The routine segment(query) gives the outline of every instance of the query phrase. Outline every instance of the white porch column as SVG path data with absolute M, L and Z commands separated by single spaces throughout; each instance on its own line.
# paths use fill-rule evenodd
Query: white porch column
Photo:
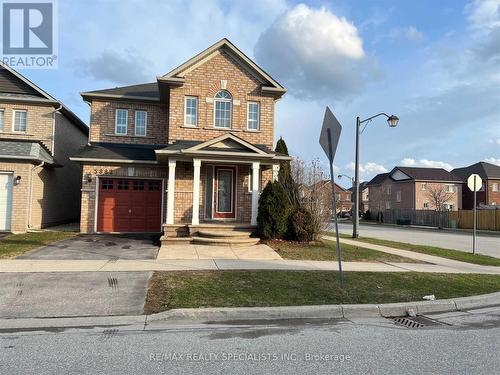
M 259 179 L 260 173 L 260 162 L 252 162 L 252 185 L 251 218 L 251 225 L 256 225 L 257 223 L 258 208 L 259 192 L 259 187 L 260 183 Z
M 193 192 L 192 199 L 193 197 L 192 210 L 192 225 L 199 225 L 199 212 L 200 190 L 200 175 L 201 159 L 193 159 L 193 165 L 194 169 L 193 176 Z
M 272 179 L 273 181 L 277 181 L 278 180 L 278 176 L 280 169 L 280 165 L 278 164 L 274 164 L 272 167 Z
M 174 207 L 175 185 L 175 178 L 176 160 L 169 159 L 168 162 L 168 176 L 167 199 L 167 217 L 166 224 L 174 224 Z

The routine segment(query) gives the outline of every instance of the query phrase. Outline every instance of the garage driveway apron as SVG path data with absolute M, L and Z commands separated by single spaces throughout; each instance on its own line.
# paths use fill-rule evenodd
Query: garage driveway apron
M 65 316 L 133 315 L 142 314 L 150 272 L 72 272 L 70 273 L 8 273 L 0 274 L 0 318 L 54 317 Z M 20 256 L 18 259 L 71 260 L 108 260 L 112 262 L 121 259 L 134 260 L 155 259 L 158 253 L 157 236 L 129 235 L 81 235 L 31 251 Z

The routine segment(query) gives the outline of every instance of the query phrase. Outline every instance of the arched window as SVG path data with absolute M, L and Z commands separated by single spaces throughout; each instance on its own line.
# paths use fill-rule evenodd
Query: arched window
M 221 90 L 216 93 L 215 98 L 214 109 L 215 107 L 214 116 L 214 126 L 218 128 L 231 128 L 232 106 L 232 97 L 230 93 L 225 90 Z

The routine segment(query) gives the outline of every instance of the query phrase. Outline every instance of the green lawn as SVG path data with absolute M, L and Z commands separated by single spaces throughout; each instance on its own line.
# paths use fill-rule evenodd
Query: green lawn
M 77 234 L 73 232 L 42 231 L 44 232 L 32 232 L 21 234 L 6 235 L 6 237 L 0 238 L 0 259 L 15 257 L 35 248 L 75 236 Z
M 353 303 L 381 303 L 419 301 L 424 295 L 433 294 L 439 299 L 451 298 L 496 292 L 500 290 L 500 276 L 492 275 L 465 274 L 391 273 L 345 272 L 345 290 L 338 289 L 338 273 L 325 271 L 273 271 L 193 271 L 155 272 L 150 280 L 145 306 L 145 313 L 149 314 L 176 308 L 256 306 L 275 306 Z
M 500 259 L 486 255 L 476 254 L 450 249 L 424 245 L 418 245 L 394 241 L 364 237 L 358 237 L 357 241 L 379 245 L 380 245 L 427 254 L 455 260 L 479 265 L 500 266 Z M 344 234 L 340 234 L 340 237 L 348 239 L 352 239 L 351 236 Z M 327 232 L 326 235 L 335 236 L 335 232 Z M 423 234 L 424 238 L 425 234 Z
M 336 247 L 336 243 L 331 241 L 324 240 L 321 242 L 316 242 L 312 244 L 307 244 L 282 241 L 271 241 L 267 242 L 283 259 L 305 260 L 324 260 L 329 261 L 338 260 Z M 382 252 L 361 247 L 344 244 L 341 244 L 341 253 L 343 261 L 370 262 L 403 262 L 415 263 L 419 261 L 408 258 Z

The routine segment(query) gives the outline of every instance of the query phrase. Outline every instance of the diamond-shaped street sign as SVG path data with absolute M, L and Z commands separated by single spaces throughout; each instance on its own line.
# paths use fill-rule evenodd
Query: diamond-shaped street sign
M 467 181 L 467 185 L 470 190 L 474 192 L 475 192 L 479 191 L 482 187 L 482 181 L 481 177 L 477 174 L 472 174 L 468 177 Z
M 327 157 L 332 164 L 334 158 L 342 129 L 341 125 L 327 105 L 325 112 L 323 123 L 320 135 L 319 142 L 325 153 Z M 330 136 L 330 142 L 329 139 L 329 134 Z

